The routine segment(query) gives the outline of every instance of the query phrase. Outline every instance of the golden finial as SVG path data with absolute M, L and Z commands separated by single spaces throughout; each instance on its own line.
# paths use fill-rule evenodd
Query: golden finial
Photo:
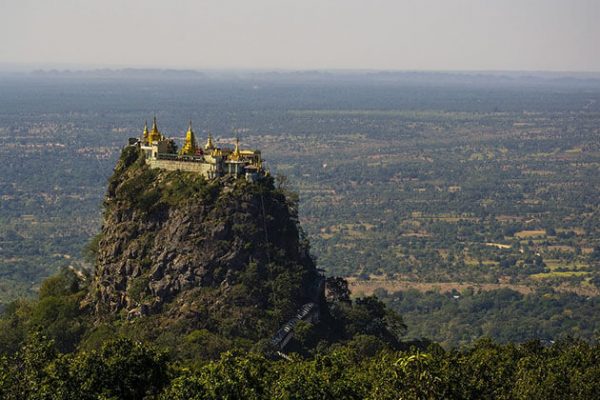
M 149 134 L 147 125 L 147 121 L 145 121 L 142 137 L 142 139 L 146 144 L 148 141 L 148 134 Z
M 188 130 L 186 134 L 185 142 L 180 152 L 181 155 L 194 155 L 196 154 L 197 146 L 194 133 L 193 133 L 191 120 L 190 119 Z
M 157 133 L 158 131 L 157 124 L 157 120 L 156 115 L 154 115 L 153 120 L 152 131 L 153 133 Z
M 213 143 L 212 136 L 210 132 L 208 134 L 208 138 L 205 146 L 205 150 L 213 150 L 215 147 Z
M 151 131 L 148 136 L 148 140 L 150 143 L 152 142 L 164 140 L 164 136 L 160 133 L 157 127 L 157 122 L 156 115 L 154 115 L 153 119 L 153 123 Z
M 239 137 L 236 137 L 236 142 L 234 151 L 231 158 L 234 160 L 240 160 L 238 159 L 242 156 L 241 155 L 239 147 Z

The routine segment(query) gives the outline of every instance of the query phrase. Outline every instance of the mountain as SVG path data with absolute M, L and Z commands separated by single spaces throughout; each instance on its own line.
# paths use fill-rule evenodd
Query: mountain
M 42 334 L 52 341 L 58 351 L 68 353 L 95 349 L 116 336 L 156 345 L 177 359 L 188 362 L 215 358 L 226 350 L 239 349 L 271 355 L 282 351 L 309 354 L 337 343 L 357 339 L 367 343 L 370 349 L 399 348 L 406 328 L 401 318 L 373 296 L 351 300 L 347 282 L 341 278 L 325 278 L 318 270 L 309 252 L 309 244 L 298 222 L 296 196 L 268 174 L 254 181 L 232 176 L 208 179 L 196 173 L 148 168 L 142 152 L 135 145 L 125 147 L 109 180 L 104 203 L 103 224 L 100 233 L 88 244 L 87 257 L 94 265 L 93 273 L 68 269 L 42 283 L 38 301 L 18 301 L 10 304 L 0 318 L 0 353 L 14 353 L 34 334 Z
M 137 147 L 126 147 L 109 182 L 106 198 L 103 227 L 97 239 L 97 262 L 90 293 L 86 300 L 98 321 L 125 317 L 130 320 L 148 316 L 157 316 L 163 326 L 176 324 L 191 329 L 207 329 L 228 336 L 240 336 L 256 340 L 268 337 L 303 304 L 320 300 L 316 287 L 322 278 L 309 254 L 308 245 L 298 224 L 296 204 L 281 190 L 275 187 L 273 178 L 267 176 L 256 182 L 249 182 L 242 178 L 224 177 L 210 181 L 195 173 L 149 169 Z

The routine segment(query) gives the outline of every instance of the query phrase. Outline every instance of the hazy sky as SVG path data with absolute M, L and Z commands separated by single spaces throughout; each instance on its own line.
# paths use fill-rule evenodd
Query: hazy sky
M 66 65 L 199 68 L 374 69 L 422 70 L 523 70 L 600 71 L 600 0 L 238 0 L 0 0 L 0 64 Z

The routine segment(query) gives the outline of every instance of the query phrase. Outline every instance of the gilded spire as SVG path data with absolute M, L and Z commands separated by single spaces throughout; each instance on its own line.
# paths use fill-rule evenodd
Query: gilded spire
M 231 159 L 234 160 L 239 160 L 241 156 L 240 150 L 239 147 L 239 137 L 236 137 L 236 141 L 235 148 L 231 156 Z
M 153 117 L 152 133 L 154 133 L 158 132 L 157 123 L 157 119 L 155 114 Z
M 143 132 L 143 134 L 142 138 L 144 143 L 147 143 L 148 141 L 148 137 L 149 133 L 147 125 L 147 121 L 145 121 Z
M 154 115 L 153 120 L 152 128 L 149 134 L 148 141 L 151 142 L 163 140 L 163 136 L 162 135 L 159 131 L 157 127 L 157 122 L 156 115 L 155 117 Z
M 194 133 L 192 129 L 192 123 L 190 119 L 188 130 L 186 134 L 185 142 L 180 152 L 181 155 L 195 155 L 196 153 L 197 147 L 198 147 L 196 142 Z
M 208 134 L 208 138 L 205 146 L 205 150 L 213 150 L 215 147 L 213 143 L 212 136 L 210 132 Z

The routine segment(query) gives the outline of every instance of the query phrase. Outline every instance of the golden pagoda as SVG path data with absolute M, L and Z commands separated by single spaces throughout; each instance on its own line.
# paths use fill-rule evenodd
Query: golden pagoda
M 190 120 L 188 130 L 186 133 L 185 143 L 179 153 L 181 155 L 195 155 L 198 148 L 193 130 L 192 129 L 192 124 Z
M 236 143 L 235 148 L 231 155 L 229 157 L 230 160 L 236 161 L 240 160 L 241 156 L 241 153 L 239 147 L 239 138 L 236 138 Z
M 148 141 L 149 143 L 156 142 L 160 141 L 164 139 L 163 135 L 159 132 L 157 127 L 156 116 L 155 117 L 154 115 L 152 128 L 148 136 Z
M 210 132 L 208 134 L 208 138 L 205 146 L 204 147 L 205 150 L 214 150 L 215 148 L 215 147 L 212 140 L 212 136 Z
M 149 133 L 147 125 L 147 120 L 144 125 L 143 133 L 142 135 L 142 139 L 143 143 L 148 143 L 149 135 Z

